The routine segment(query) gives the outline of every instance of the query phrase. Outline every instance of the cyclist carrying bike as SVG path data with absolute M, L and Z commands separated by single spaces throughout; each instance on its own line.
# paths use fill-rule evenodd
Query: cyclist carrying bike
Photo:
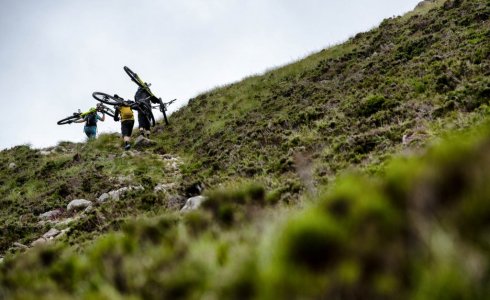
M 151 125 L 149 120 L 147 116 L 141 112 L 138 112 L 138 123 L 140 134 L 145 137 L 148 138 L 150 137 L 150 129 Z M 151 104 L 150 102 L 151 96 L 147 91 L 147 90 L 141 87 L 138 87 L 138 89 L 134 96 L 135 100 L 136 103 L 142 102 L 146 104 L 146 106 L 151 108 Z
M 96 138 L 97 130 L 97 123 L 100 119 L 101 122 L 105 121 L 105 114 L 103 111 L 101 116 L 97 113 L 98 111 L 98 107 L 97 109 L 93 107 L 89 110 L 90 113 L 86 115 L 81 119 L 77 121 L 74 121 L 74 123 L 84 123 L 85 121 L 84 131 L 88 138 L 90 139 L 94 139 Z
M 134 125 L 134 113 L 129 103 L 123 102 L 123 104 L 116 107 L 114 116 L 114 120 L 117 121 L 121 120 L 121 132 L 124 143 L 124 149 L 127 150 L 131 149 L 130 140 Z

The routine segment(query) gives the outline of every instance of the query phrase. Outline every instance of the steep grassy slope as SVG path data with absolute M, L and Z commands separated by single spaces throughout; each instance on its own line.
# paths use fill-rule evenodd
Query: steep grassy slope
M 490 262 L 489 227 L 490 214 L 488 153 L 490 128 L 488 124 L 490 92 L 490 3 L 480 0 L 437 1 L 407 15 L 383 21 L 380 27 L 292 64 L 200 95 L 171 116 L 169 127 L 158 126 L 154 135 L 155 145 L 124 155 L 116 135 L 102 135 L 95 141 L 79 144 L 61 143 L 49 155 L 22 145 L 0 153 L 0 255 L 5 257 L 0 264 L 0 298 L 168 298 L 260 298 L 264 299 L 293 298 L 485 299 L 489 297 Z M 144 187 L 144 191 L 132 191 L 120 199 L 95 204 L 93 209 L 80 215 L 62 210 L 62 218 L 75 219 L 64 225 L 39 220 L 40 213 L 66 206 L 70 200 L 80 198 L 94 200 L 103 193 L 130 185 Z M 197 193 L 196 182 L 205 183 L 208 199 L 200 210 L 186 214 L 177 213 L 186 197 Z M 54 226 L 59 229 L 70 228 L 66 235 L 51 245 L 25 250 L 13 243 L 28 244 Z M 426 152 L 426 146 L 452 131 L 445 143 Z M 419 154 L 422 158 L 390 158 L 405 153 Z M 154 192 L 158 184 L 172 184 L 166 192 Z M 181 166 L 174 166 L 176 155 L 183 159 Z
M 338 171 L 354 164 L 363 166 L 382 161 L 385 156 L 399 150 L 403 135 L 423 137 L 434 133 L 433 124 L 448 123 L 447 119 L 460 119 L 459 112 L 473 112 L 490 100 L 489 61 L 490 45 L 489 6 L 483 1 L 450 1 L 427 12 L 385 20 L 379 28 L 358 35 L 343 44 L 320 52 L 291 65 L 221 88 L 216 89 L 192 99 L 188 105 L 172 116 L 174 126 L 162 137 L 167 149 L 178 150 L 183 153 L 193 153 L 194 170 L 202 171 L 203 179 L 212 184 L 222 181 L 224 177 L 266 177 L 282 175 L 295 178 L 295 157 L 299 155 L 314 161 L 313 172 L 317 181 L 325 181 Z M 465 126 L 458 120 L 456 126 Z

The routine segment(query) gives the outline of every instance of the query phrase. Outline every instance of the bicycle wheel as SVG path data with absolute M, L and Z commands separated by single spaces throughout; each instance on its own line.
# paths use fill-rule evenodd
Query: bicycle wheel
M 164 118 L 164 120 L 166 125 L 169 125 L 169 122 L 167 117 L 166 112 L 167 111 L 163 110 L 162 111 Z
M 92 95 L 95 99 L 105 104 L 112 105 L 119 105 L 123 102 L 119 99 L 104 93 L 98 92 L 94 92 Z
M 104 108 L 101 112 L 105 113 L 105 114 L 109 115 L 109 116 L 114 118 L 115 113 L 116 112 L 108 108 Z
M 70 116 L 61 120 L 57 122 L 58 125 L 62 125 L 69 124 L 73 122 L 81 119 L 81 118 L 80 114 L 76 114 L 71 116 Z
M 160 112 L 162 112 L 164 119 L 166 125 L 170 125 L 169 124 L 166 113 L 166 105 L 160 98 L 159 100 L 160 103 L 159 108 Z M 169 102 L 170 104 L 172 103 L 170 102 Z M 168 103 L 167 104 L 168 106 Z
M 139 76 L 126 66 L 124 66 L 124 69 L 127 74 L 131 79 L 132 81 L 136 83 L 139 87 L 147 89 L 144 83 L 139 77 Z

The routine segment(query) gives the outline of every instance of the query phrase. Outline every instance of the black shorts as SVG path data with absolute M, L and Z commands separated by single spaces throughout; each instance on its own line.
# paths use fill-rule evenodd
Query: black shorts
M 134 125 L 134 120 L 126 120 L 121 122 L 121 132 L 123 137 L 126 136 L 131 136 Z
M 139 128 L 144 128 L 146 130 L 150 130 L 150 122 L 147 117 L 146 117 L 144 113 L 140 112 L 138 112 L 138 118 Z

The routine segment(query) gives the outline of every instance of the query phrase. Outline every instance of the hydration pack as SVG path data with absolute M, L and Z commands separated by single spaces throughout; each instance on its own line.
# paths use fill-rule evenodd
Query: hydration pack
M 129 106 L 121 106 L 120 110 L 121 116 L 121 120 L 129 120 L 134 119 L 134 114 L 132 110 Z
M 91 113 L 93 114 L 89 114 L 86 118 L 86 126 L 96 126 L 97 124 L 97 114 L 95 113 Z

